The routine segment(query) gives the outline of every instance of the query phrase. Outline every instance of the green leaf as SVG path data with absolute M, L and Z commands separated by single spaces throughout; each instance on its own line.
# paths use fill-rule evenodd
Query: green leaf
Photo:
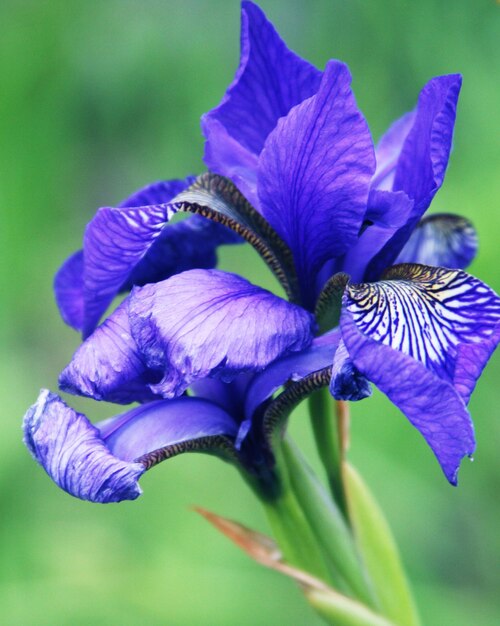
M 344 463 L 344 479 L 349 515 L 359 550 L 379 601 L 381 612 L 400 626 L 418 626 L 419 620 L 414 602 L 412 598 L 397 547 L 385 517 L 358 472 L 349 463 Z
M 312 607 L 329 623 L 335 626 L 395 626 L 363 605 L 339 593 L 306 571 L 293 566 L 282 560 L 282 556 L 276 544 L 268 537 L 237 522 L 223 517 L 199 507 L 194 509 L 236 545 L 248 554 L 254 560 L 264 566 L 275 570 L 292 579 L 299 584 Z

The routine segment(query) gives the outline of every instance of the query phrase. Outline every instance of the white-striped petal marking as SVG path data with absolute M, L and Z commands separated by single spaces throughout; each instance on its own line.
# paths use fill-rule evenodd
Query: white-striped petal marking
M 379 282 L 348 285 L 345 294 L 345 303 L 359 330 L 367 336 L 392 348 L 410 356 L 424 364 L 428 369 L 453 382 L 457 374 L 457 362 L 459 358 L 459 346 L 465 344 L 480 344 L 491 341 L 497 331 L 500 320 L 500 298 L 484 283 L 460 270 L 452 270 L 416 264 L 401 264 L 390 269 Z

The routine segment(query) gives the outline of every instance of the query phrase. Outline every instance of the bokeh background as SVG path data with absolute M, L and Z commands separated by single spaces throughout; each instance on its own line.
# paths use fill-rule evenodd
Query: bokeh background
M 1 298 L 0 555 L 0 623 L 10 626 L 109 625 L 310 626 L 318 623 L 291 582 L 252 563 L 188 508 L 195 503 L 265 531 L 267 526 L 258 506 L 232 469 L 214 458 L 185 454 L 156 468 L 141 480 L 145 493 L 137 502 L 103 506 L 81 502 L 58 490 L 29 456 L 21 442 L 21 418 L 42 387 L 57 388 L 57 375 L 79 343 L 79 337 L 59 319 L 52 295 L 52 277 L 62 260 L 80 245 L 84 226 L 98 206 L 115 203 L 146 182 L 203 171 L 199 116 L 219 101 L 237 66 L 239 41 L 239 3 L 231 0 L 101 0 L 2 0 L 0 7 L 0 132 Z M 492 0 L 384 0 L 262 0 L 261 4 L 291 47 L 320 67 L 333 56 L 349 63 L 358 101 L 377 139 L 392 119 L 413 107 L 420 87 L 435 74 L 460 71 L 464 76 L 453 154 L 444 187 L 435 200 L 432 210 L 460 212 L 475 221 L 482 247 L 471 271 L 498 289 L 499 106 L 499 6 Z M 500 361 L 497 355 L 487 367 L 470 404 L 477 430 L 478 448 L 474 463 L 463 462 L 458 490 L 448 486 L 423 440 L 381 394 L 352 407 L 353 419 L 351 456 L 383 504 L 400 545 L 425 623 L 430 626 L 477 626 L 498 623 L 498 553 L 498 381 Z M 252 251 L 238 247 L 221 251 L 221 267 L 242 272 L 265 287 L 274 288 L 272 276 Z M 290 426 L 315 463 L 305 413 L 298 409 Z M 114 414 L 113 406 L 69 398 L 74 405 L 96 419 Z

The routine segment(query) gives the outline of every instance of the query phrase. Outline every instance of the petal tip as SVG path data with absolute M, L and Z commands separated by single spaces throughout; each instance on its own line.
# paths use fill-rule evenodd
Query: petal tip
M 337 401 L 358 401 L 371 396 L 372 392 L 371 386 L 368 380 L 356 369 L 352 363 L 348 361 L 343 366 L 339 372 L 332 378 L 330 385 L 330 393 Z
M 112 455 L 101 438 L 99 432 L 87 419 L 83 414 L 78 413 L 66 405 L 60 397 L 46 389 L 42 389 L 36 403 L 31 406 L 25 414 L 23 426 L 25 444 L 32 455 L 41 465 L 58 486 L 68 493 L 81 499 L 99 503 L 118 502 L 124 500 L 133 500 L 143 493 L 137 481 L 146 469 L 142 464 L 125 462 Z

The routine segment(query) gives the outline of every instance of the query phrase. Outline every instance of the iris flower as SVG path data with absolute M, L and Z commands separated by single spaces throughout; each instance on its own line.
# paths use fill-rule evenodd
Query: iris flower
M 140 405 L 95 426 L 46 389 L 25 416 L 25 440 L 32 453 L 61 488 L 81 498 L 104 503 L 139 496 L 138 478 L 157 462 L 185 451 L 205 451 L 239 464 L 248 474 L 263 480 L 273 471 L 273 435 L 280 432 L 292 407 L 311 391 L 328 384 L 335 399 L 359 400 L 369 395 L 373 382 L 406 416 L 428 442 L 449 481 L 455 485 L 461 458 L 474 452 L 474 429 L 466 406 L 476 382 L 500 338 L 500 299 L 487 285 L 463 271 L 475 256 L 478 241 L 470 221 L 452 214 L 424 214 L 444 179 L 450 153 L 461 76 L 452 74 L 431 79 L 421 91 L 415 109 L 395 122 L 374 147 L 368 126 L 355 101 L 348 66 L 332 59 L 321 72 L 289 50 L 257 5 L 243 1 L 240 65 L 220 104 L 202 117 L 207 173 L 195 179 L 155 183 L 119 206 L 100 208 L 86 229 L 83 248 L 64 263 L 55 280 L 56 298 L 65 321 L 83 333 L 84 341 L 60 377 L 61 390 L 122 404 L 139 401 Z M 279 297 L 234 274 L 214 269 L 217 245 L 244 241 L 255 247 L 279 280 L 289 300 Z M 127 293 L 121 304 L 98 326 L 117 293 Z M 179 211 L 196 214 L 183 222 L 168 223 Z

